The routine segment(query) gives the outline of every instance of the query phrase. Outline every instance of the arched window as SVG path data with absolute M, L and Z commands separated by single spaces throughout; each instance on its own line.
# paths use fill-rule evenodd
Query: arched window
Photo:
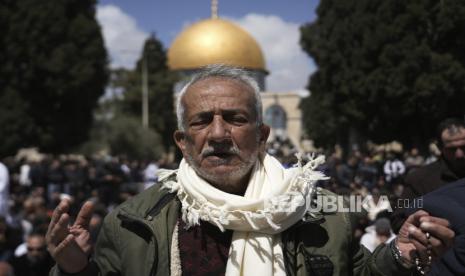
M 265 123 L 269 125 L 271 128 L 285 130 L 287 125 L 287 117 L 286 113 L 282 107 L 280 105 L 274 104 L 266 109 L 265 114 Z

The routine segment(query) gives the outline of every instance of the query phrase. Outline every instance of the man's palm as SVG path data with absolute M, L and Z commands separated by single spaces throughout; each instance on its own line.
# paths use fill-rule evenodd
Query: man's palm
M 86 202 L 82 207 L 73 226 L 68 226 L 69 218 L 67 212 L 69 208 L 69 204 L 66 200 L 61 202 L 54 212 L 47 233 L 48 250 L 62 270 L 69 273 L 75 273 L 84 269 L 87 265 L 89 256 L 92 250 L 92 243 L 90 238 L 90 234 L 88 229 L 93 210 L 93 204 L 90 202 Z

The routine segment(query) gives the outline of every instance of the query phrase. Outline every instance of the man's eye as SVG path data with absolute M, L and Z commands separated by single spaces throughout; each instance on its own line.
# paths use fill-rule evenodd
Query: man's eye
M 209 124 L 210 124 L 213 118 L 210 116 L 199 116 L 197 117 L 192 119 L 192 121 L 190 121 L 189 125 L 196 128 L 207 126 Z
M 224 119 L 226 119 L 226 121 L 232 122 L 230 123 L 235 123 L 240 124 L 247 123 L 248 121 L 246 117 L 241 115 L 231 115 L 233 116 L 228 116 Z
M 189 124 L 192 126 L 199 126 L 204 125 L 208 123 L 207 120 L 197 120 L 193 121 Z

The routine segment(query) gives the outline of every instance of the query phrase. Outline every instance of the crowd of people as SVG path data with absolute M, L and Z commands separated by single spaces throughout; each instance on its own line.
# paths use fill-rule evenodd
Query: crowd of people
M 69 213 L 72 219 L 76 217 L 79 210 L 83 203 L 89 200 L 94 203 L 95 209 L 89 224 L 91 239 L 95 241 L 105 216 L 115 207 L 129 198 L 150 187 L 158 184 L 157 171 L 161 168 L 173 169 L 177 165 L 161 160 L 132 160 L 126 157 L 114 157 L 88 158 L 77 155 L 60 156 L 40 155 L 40 158 L 5 158 L 0 166 L 0 273 L 10 271 L 20 275 L 46 275 L 54 263 L 47 251 L 45 237 L 53 211 L 64 197 L 71 203 Z M 443 179 L 443 184 L 463 177 L 463 167 L 454 168 L 453 153 L 450 160 L 444 159 L 438 148 L 431 146 L 428 154 L 422 155 L 416 147 L 405 151 L 399 143 L 394 142 L 380 146 L 368 145 L 362 150 L 357 147 L 345 154 L 338 146 L 332 150 L 318 153 L 326 156 L 326 162 L 317 168 L 329 178 L 316 184 L 339 195 L 358 195 L 364 198 L 363 209 L 358 216 L 353 237 L 371 251 L 380 243 L 389 243 L 395 236 L 394 231 L 399 230 L 391 226 L 392 215 L 390 211 L 399 205 L 397 200 L 407 196 L 412 198 L 412 177 L 426 170 L 436 172 L 437 177 L 432 180 L 438 186 L 444 169 L 434 169 L 443 161 L 456 174 L 455 178 Z M 280 160 L 284 167 L 290 167 L 297 162 L 297 150 L 288 139 L 275 138 L 267 143 L 267 152 Z M 452 141 L 464 140 L 463 131 L 456 132 L 455 127 L 464 130 L 463 122 L 452 121 L 442 127 L 441 131 L 449 130 L 444 136 L 442 131 L 438 137 L 441 150 L 447 152 L 448 137 L 452 136 Z M 463 166 L 463 156 L 459 157 L 459 166 Z M 463 146 L 459 146 L 458 151 L 463 153 Z M 383 198 L 388 198 L 388 202 L 381 202 Z M 414 196 L 421 195 L 430 191 L 425 191 Z M 462 135 L 457 140 L 454 135 Z
M 23 270 L 26 266 L 18 262 L 18 258 L 25 258 L 29 250 L 36 251 L 43 250 L 44 259 L 35 259 L 50 269 L 52 263 L 45 249 L 43 239 L 53 210 L 63 198 L 69 198 L 73 204 L 71 213 L 75 215 L 79 207 L 85 201 L 90 199 L 98 205 L 91 221 L 93 239 L 97 236 L 100 225 L 105 215 L 123 201 L 156 183 L 156 171 L 160 168 L 173 168 L 175 164 L 151 160 L 133 160 L 123 157 L 88 158 L 76 155 L 62 156 L 43 155 L 40 160 L 7 158 L 3 162 L 9 178 L 9 192 L 2 196 L 1 202 L 8 205 L 2 211 L 0 218 L 0 261 L 9 261 L 18 270 L 17 263 Z M 386 215 L 375 203 L 382 194 L 388 196 L 393 206 L 404 190 L 403 178 L 408 172 L 434 161 L 439 156 L 431 155 L 420 155 L 415 147 L 408 151 L 403 151 L 399 145 L 374 147 L 365 152 L 358 150 L 352 151 L 345 159 L 339 147 L 329 153 L 325 164 L 319 168 L 330 178 L 326 181 L 322 181 L 319 185 L 338 194 L 367 196 L 375 202 L 365 206 L 366 213 L 360 219 L 357 229 L 354 233 L 356 238 L 361 239 L 362 235 L 372 230 L 379 213 Z M 288 139 L 276 139 L 268 143 L 267 151 L 275 156 L 286 166 L 291 166 L 298 160 L 295 156 L 296 150 Z M 35 238 L 43 243 L 37 250 L 27 245 L 28 241 Z M 30 266 L 31 273 L 38 273 L 37 267 Z M 393 231 L 389 227 L 388 233 Z
M 29 156 L 4 158 L 0 168 L 0 261 L 8 261 L 13 267 L 15 271 L 23 271 L 19 275 L 46 275 L 53 263 L 46 250 L 44 237 L 48 227 L 53 210 L 63 198 L 68 198 L 72 203 L 72 215 L 87 200 L 91 200 L 97 205 L 91 223 L 93 239 L 97 236 L 100 225 L 106 214 L 123 201 L 156 183 L 156 172 L 159 167 L 171 168 L 173 166 L 161 160 L 132 160 L 122 157 L 87 158 L 79 155 L 68 155 L 58 156 L 38 154 L 35 153 Z M 44 258 L 26 258 L 40 251 Z M 40 241 L 38 246 L 29 245 L 30 241 Z
M 157 172 L 160 168 L 174 169 L 178 165 L 161 160 L 132 160 L 126 157 L 86 157 L 78 155 L 53 156 L 36 154 L 6 158 L 0 164 L 0 275 L 12 272 L 18 275 L 45 275 L 55 263 L 47 251 L 55 241 L 46 241 L 46 232 L 48 238 L 56 232 L 80 231 L 59 224 L 62 220 L 73 225 L 87 225 L 91 241 L 95 242 L 106 215 L 121 203 L 154 185 L 158 185 Z M 392 209 L 398 207 L 398 199 L 407 196 L 417 196 L 432 191 L 434 186 L 425 191 L 412 190 L 418 178 L 411 175 L 421 175 L 428 165 L 428 173 L 432 173 L 432 185 L 439 185 L 464 177 L 465 127 L 462 121 L 455 120 L 444 123 L 438 133 L 439 150 L 432 147 L 427 155 L 421 155 L 416 147 L 406 150 L 397 142 L 379 146 L 368 145 L 362 149 L 356 145 L 346 153 L 339 147 L 318 153 L 296 156 L 298 151 L 288 139 L 274 138 L 267 143 L 267 153 L 277 158 L 280 163 L 279 167 L 268 159 L 266 166 L 281 170 L 294 164 L 301 158 L 313 159 L 318 154 L 326 156 L 326 162 L 314 168 L 328 176 L 327 180 L 320 180 L 315 184 L 338 195 L 363 197 L 363 209 L 357 214 L 353 236 L 354 240 L 363 244 L 371 252 L 381 243 L 390 243 L 396 236 L 391 225 Z M 222 185 L 222 180 L 214 177 L 219 174 L 215 171 L 222 163 L 214 163 L 227 155 L 239 152 L 231 146 L 231 150 L 216 145 L 216 137 L 223 139 L 226 134 L 224 126 L 207 121 L 216 126 L 208 138 L 213 147 L 210 151 L 195 153 L 190 140 L 185 139 L 185 134 L 182 130 L 175 133 L 176 142 L 186 158 L 193 158 L 196 154 L 208 159 L 213 153 L 212 162 L 204 164 L 197 160 L 188 160 L 195 165 L 198 161 L 204 167 L 200 172 L 213 170 L 204 176 L 217 185 Z M 245 86 L 237 81 L 229 82 L 216 77 L 207 80 L 200 79 L 198 82 L 229 89 L 228 93 L 236 93 L 235 88 Z M 257 134 L 247 129 L 249 134 L 235 138 L 243 142 L 244 154 L 249 150 L 249 142 L 257 140 Z M 187 177 L 190 168 L 181 162 L 179 177 L 192 181 L 193 174 Z M 270 130 L 262 124 L 259 143 L 264 145 Z M 222 191 L 240 194 L 244 192 L 243 184 L 238 191 L 229 191 L 230 186 L 221 187 Z M 212 212 L 207 212 L 217 224 L 223 225 L 224 217 L 214 218 Z M 190 232 L 180 231 L 181 238 L 191 242 Z M 442 178 L 446 166 L 455 178 Z M 93 212 L 82 206 L 85 201 L 92 201 Z M 243 119 L 237 120 L 236 124 L 256 125 Z M 250 168 L 254 165 L 245 158 L 240 160 Z M 223 234 L 211 232 L 212 236 L 227 237 Z M 258 151 L 250 151 L 252 156 L 258 157 Z M 266 216 L 266 222 L 272 226 L 279 227 L 271 223 Z M 251 226 L 251 234 L 255 230 L 253 222 Z M 401 241 L 405 247 L 410 241 Z M 193 223 L 193 218 L 183 223 Z M 172 191 L 180 187 L 172 185 Z M 238 198 L 232 196 L 232 204 Z M 450 233 L 448 229 L 442 229 L 444 233 Z M 179 250 L 191 250 L 181 246 Z M 191 185 L 181 181 L 187 188 Z M 227 116 L 223 120 L 233 120 Z M 209 163 L 217 164 L 210 168 Z M 83 217 L 89 220 L 83 223 Z M 65 206 L 62 199 L 67 199 Z M 74 260 L 63 260 L 70 263 Z M 384 254 L 390 250 L 383 250 Z M 56 245 L 62 242 L 57 240 Z

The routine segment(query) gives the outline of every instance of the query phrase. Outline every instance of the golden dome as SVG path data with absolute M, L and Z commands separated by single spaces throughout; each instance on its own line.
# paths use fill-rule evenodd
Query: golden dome
M 216 18 L 200 21 L 187 28 L 175 39 L 168 51 L 168 65 L 170 69 L 175 70 L 196 69 L 211 64 L 225 64 L 242 67 L 249 69 L 257 69 L 266 71 L 264 59 L 261 49 L 255 40 L 244 30 L 238 26 L 228 21 Z

